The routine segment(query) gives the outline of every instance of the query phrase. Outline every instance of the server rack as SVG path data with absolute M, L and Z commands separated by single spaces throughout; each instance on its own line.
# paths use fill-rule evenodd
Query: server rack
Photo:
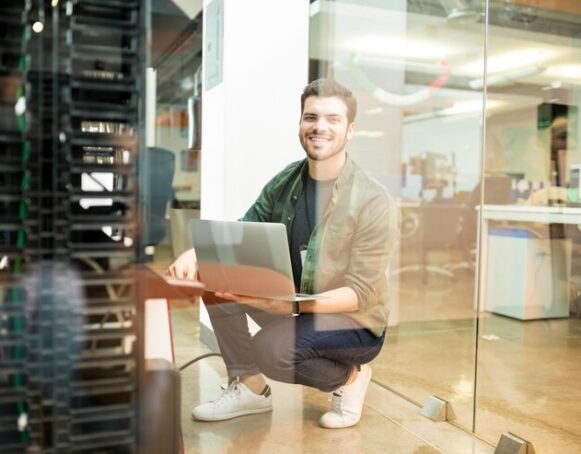
M 142 141 L 144 59 L 145 2 L 134 0 L 3 0 L 0 4 L 0 78 L 3 86 L 0 112 L 0 452 L 135 452 L 137 448 L 137 397 L 139 362 L 137 343 L 140 328 L 137 308 L 138 292 L 130 267 L 137 257 L 138 231 L 137 162 Z
M 3 151 L 3 158 L 0 164 L 0 204 L 1 248 L 2 254 L 0 275 L 4 281 L 17 278 L 22 274 L 23 262 L 23 251 L 26 240 L 28 206 L 25 202 L 30 183 L 27 165 L 30 159 L 30 143 L 25 136 L 25 115 L 16 115 L 15 107 L 17 100 L 25 95 L 27 68 L 27 44 L 25 26 L 29 11 L 23 1 L 4 2 L 0 7 L 0 87 L 2 87 L 0 103 L 0 145 Z M 23 381 L 23 331 L 24 307 L 17 302 L 22 299 L 21 290 L 16 286 L 9 288 L 2 287 L 2 298 L 4 302 L 0 316 L 0 331 L 3 335 L 0 344 L 0 440 L 4 440 L 9 449 L 25 437 L 25 433 L 16 431 L 18 424 L 22 425 L 25 413 L 26 391 Z M 6 430 L 10 425 L 12 430 Z

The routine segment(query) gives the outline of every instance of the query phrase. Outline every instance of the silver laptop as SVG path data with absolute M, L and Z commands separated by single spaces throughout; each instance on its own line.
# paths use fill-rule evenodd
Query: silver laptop
M 285 224 L 271 223 L 221 221 L 194 219 L 189 221 L 190 233 L 196 253 L 200 280 L 205 286 L 206 290 L 287 301 L 306 301 L 321 297 L 317 295 L 296 294 L 295 290 Z

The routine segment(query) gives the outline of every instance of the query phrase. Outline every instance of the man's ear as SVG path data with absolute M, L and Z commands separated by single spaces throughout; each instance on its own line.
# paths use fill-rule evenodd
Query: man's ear
M 346 137 L 349 141 L 352 137 L 354 130 L 354 122 L 352 122 L 348 125 Z

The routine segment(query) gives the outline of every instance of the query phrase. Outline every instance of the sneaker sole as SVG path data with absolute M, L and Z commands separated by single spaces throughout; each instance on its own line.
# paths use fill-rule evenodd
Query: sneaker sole
M 226 414 L 205 416 L 204 417 L 196 416 L 192 414 L 192 419 L 199 421 L 220 421 L 227 420 L 242 416 L 271 412 L 273 408 L 271 406 L 268 407 L 257 409 L 242 410 Z
M 330 430 L 347 428 L 352 427 L 358 424 L 359 423 L 361 418 L 360 417 L 357 421 L 344 425 L 325 425 L 323 424 L 319 421 L 318 423 L 319 427 L 326 429 L 330 429 Z

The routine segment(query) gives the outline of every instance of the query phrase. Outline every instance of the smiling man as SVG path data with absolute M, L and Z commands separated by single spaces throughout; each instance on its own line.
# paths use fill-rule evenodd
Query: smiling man
M 331 408 L 318 420 L 321 427 L 340 428 L 352 426 L 360 420 L 365 394 L 371 378 L 371 368 L 368 364 L 380 351 L 384 341 L 387 323 L 387 303 L 388 293 L 386 271 L 397 239 L 399 218 L 395 203 L 384 187 L 368 176 L 347 155 L 346 147 L 353 133 L 357 104 L 351 92 L 333 80 L 319 79 L 306 86 L 302 94 L 299 139 L 307 157 L 286 167 L 267 184 L 241 221 L 278 222 L 286 224 L 295 286 L 301 293 L 322 295 L 319 299 L 299 303 L 251 298 L 228 294 L 205 294 L 204 297 L 230 380 L 229 386 L 217 400 L 197 406 L 191 413 L 196 420 L 214 421 L 273 410 L 271 392 L 264 378 L 309 386 L 331 393 Z M 194 250 L 181 255 L 169 269 L 171 275 L 181 278 L 194 278 L 196 273 Z M 262 328 L 255 336 L 250 335 L 247 323 L 247 314 Z

